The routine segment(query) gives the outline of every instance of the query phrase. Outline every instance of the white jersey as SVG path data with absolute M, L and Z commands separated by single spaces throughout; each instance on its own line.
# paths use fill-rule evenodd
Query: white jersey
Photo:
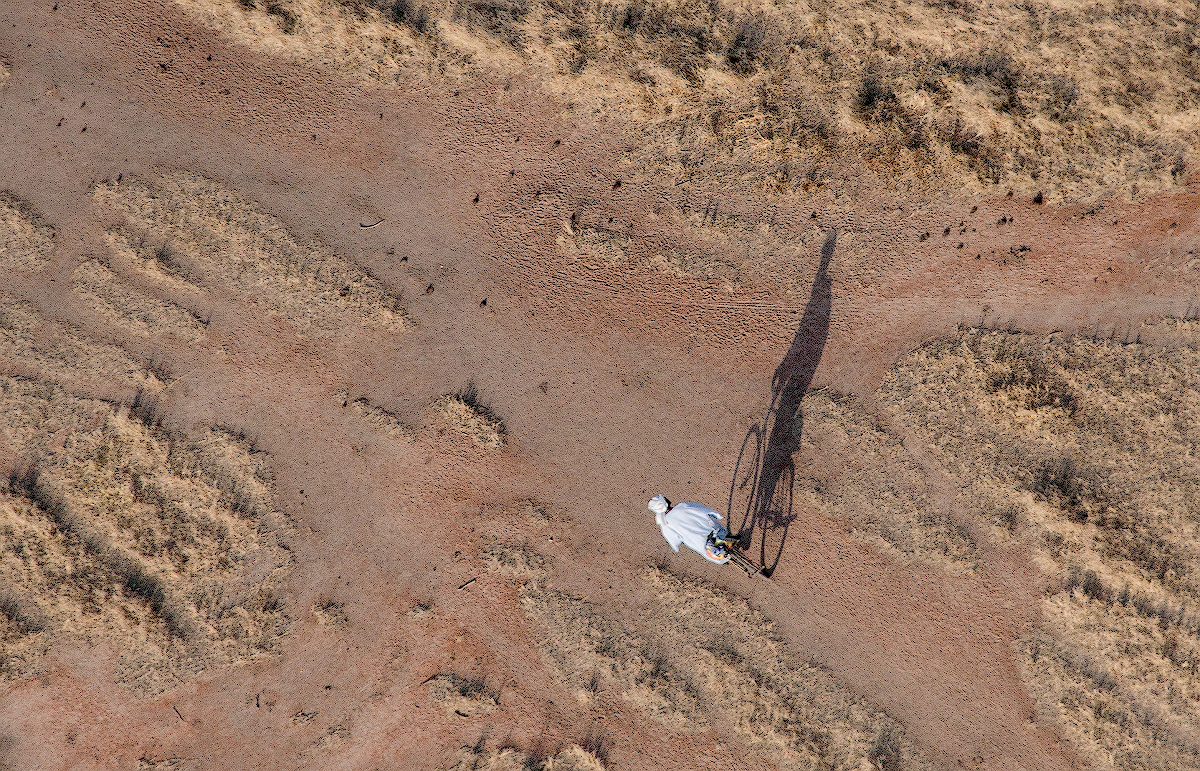
M 722 514 L 702 504 L 690 502 L 680 502 L 664 514 L 656 515 L 656 522 L 660 527 L 664 537 L 674 551 L 678 552 L 682 543 L 716 564 L 724 564 L 710 557 L 706 552 L 706 543 L 709 535 L 721 527 Z

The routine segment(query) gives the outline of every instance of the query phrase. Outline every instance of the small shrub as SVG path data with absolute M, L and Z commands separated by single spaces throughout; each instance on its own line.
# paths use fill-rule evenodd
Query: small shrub
M 942 61 L 942 66 L 946 71 L 956 74 L 965 81 L 983 82 L 1000 91 L 1008 100 L 999 105 L 1000 109 L 1007 111 L 1019 110 L 1020 105 L 1017 95 L 1021 74 L 1009 56 L 1005 54 L 993 52 L 983 52 L 973 55 L 965 55 Z
M 421 33 L 427 33 L 432 23 L 432 18 L 427 6 L 419 5 L 413 0 L 396 0 L 389 10 L 388 15 L 395 23 L 407 25 Z
M 1183 579 L 1190 571 L 1189 560 L 1177 553 L 1175 548 L 1158 534 L 1141 529 L 1133 531 L 1111 530 L 1106 531 L 1103 537 L 1104 552 L 1106 556 L 1127 560 L 1161 581 L 1171 577 L 1175 580 Z
M 487 404 L 483 403 L 473 382 L 468 382 L 465 388 L 436 400 L 435 407 L 451 425 L 469 436 L 479 445 L 492 449 L 503 447 L 506 442 L 506 432 L 503 420 L 496 415 Z
M 1080 588 L 1083 594 L 1091 599 L 1106 603 L 1111 600 L 1111 591 L 1106 587 L 1097 574 L 1092 569 L 1084 572 L 1083 577 L 1080 583 Z
M 884 85 L 877 75 L 868 74 L 862 80 L 856 94 L 855 103 L 857 109 L 861 113 L 877 115 L 883 107 L 893 104 L 896 100 L 896 95 L 891 89 Z
M 0 614 L 8 618 L 16 628 L 18 633 L 24 635 L 34 634 L 43 631 L 46 626 L 46 622 L 39 610 L 33 604 L 6 593 L 0 593 Z
M 490 714 L 499 706 L 499 694 L 489 689 L 485 679 L 480 677 L 466 677 L 452 673 L 436 675 L 427 681 L 430 693 L 438 701 L 451 713 L 466 717 Z
M 1061 502 L 1071 515 L 1079 511 L 1082 502 L 1085 486 L 1079 475 L 1079 464 L 1074 458 L 1061 456 L 1041 461 L 1034 470 L 1033 483 L 1033 491 L 1045 500 Z
M 347 625 L 348 621 L 344 603 L 328 598 L 322 598 L 313 604 L 313 611 L 319 622 L 324 626 L 338 629 L 343 628 Z
M 741 75 L 751 75 L 760 63 L 774 64 L 778 62 L 779 56 L 772 43 L 777 42 L 772 39 L 772 29 L 770 21 L 761 11 L 739 18 L 735 24 L 735 31 L 725 51 L 725 58 L 731 69 Z
M 867 755 L 869 761 L 882 771 L 899 771 L 902 767 L 902 760 L 903 756 L 899 733 L 894 726 L 889 725 L 880 732 Z
M 960 117 L 956 117 L 942 132 L 944 140 L 952 152 L 972 157 L 978 157 L 982 148 L 981 137 L 976 131 L 965 123 Z
M 606 735 L 594 729 L 590 729 L 583 736 L 578 745 L 584 751 L 591 754 L 605 769 L 610 765 L 609 754 L 612 742 Z
M 282 32 L 289 35 L 294 34 L 298 30 L 300 19 L 293 11 L 276 2 L 269 2 L 266 8 L 268 14 L 275 16 Z
M 519 25 L 525 21 L 530 9 L 527 0 L 458 0 L 453 12 L 454 18 L 469 27 L 485 31 L 510 46 L 518 50 L 524 50 L 524 34 Z
M 156 393 L 148 392 L 143 389 L 139 389 L 130 405 L 130 414 L 146 426 L 153 429 L 161 428 L 165 419 L 159 407 L 159 398 Z
M 1081 92 L 1077 83 L 1070 79 L 1056 75 L 1049 77 L 1046 81 L 1045 86 L 1048 96 L 1044 108 L 1048 115 L 1056 121 L 1065 121 L 1078 117 L 1078 102 Z

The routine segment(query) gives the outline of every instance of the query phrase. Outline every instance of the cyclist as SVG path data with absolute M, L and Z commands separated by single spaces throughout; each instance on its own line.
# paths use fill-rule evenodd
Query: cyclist
M 721 522 L 723 518 L 720 513 L 702 504 L 690 502 L 682 502 L 673 506 L 661 493 L 649 501 L 648 507 L 655 515 L 655 520 L 668 544 L 677 552 L 682 543 L 712 562 L 723 565 L 731 559 L 728 551 L 736 542 Z

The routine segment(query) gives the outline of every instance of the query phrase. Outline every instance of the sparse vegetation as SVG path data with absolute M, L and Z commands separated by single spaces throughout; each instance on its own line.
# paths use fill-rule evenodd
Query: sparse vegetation
M 807 500 L 815 508 L 851 524 L 861 536 L 890 550 L 903 560 L 922 560 L 952 571 L 972 570 L 978 557 L 976 546 L 965 528 L 932 502 L 925 472 L 896 435 L 875 416 L 866 411 L 856 399 L 827 390 L 814 390 L 803 398 L 798 428 L 802 428 L 802 453 L 815 461 L 810 465 L 814 476 L 796 485 L 796 495 Z
M 448 713 L 466 717 L 491 714 L 499 705 L 499 694 L 487 686 L 487 681 L 481 678 L 467 677 L 452 673 L 436 675 L 427 681 L 427 686 L 434 699 L 441 703 Z
M 15 449 L 31 461 L 12 470 L 0 498 L 0 593 L 4 598 L 5 633 L 0 657 L 25 663 L 4 668 L 8 677 L 26 676 L 36 664 L 29 651 L 57 636 L 82 634 L 109 637 L 123 650 L 119 678 L 138 692 L 154 692 L 170 686 L 204 668 L 273 652 L 287 620 L 275 586 L 291 564 L 283 540 L 289 527 L 272 503 L 272 494 L 255 470 L 264 464 L 237 441 L 217 431 L 195 442 L 165 431 L 153 393 L 141 392 L 128 407 L 66 394 L 50 383 L 0 377 L 0 400 L 7 434 L 17 439 Z M 48 424 L 67 437 L 62 450 L 51 453 L 42 450 Z
M 149 393 L 161 390 L 170 377 L 164 369 L 152 367 L 136 360 L 120 347 L 92 342 L 66 326 L 46 320 L 31 306 L 12 300 L 0 299 L 0 355 L 19 363 L 37 376 L 56 383 L 73 385 L 98 381 L 110 387 L 131 390 L 137 389 Z
M 351 414 L 362 420 L 373 428 L 395 438 L 406 440 L 412 440 L 415 436 L 415 430 L 401 419 L 399 415 L 375 404 L 364 397 L 351 400 L 347 391 L 339 391 L 336 396 L 338 403 Z
M 360 266 L 315 246 L 297 242 L 278 219 L 261 211 L 254 204 L 208 180 L 184 174 L 168 174 L 148 184 L 128 178 L 98 185 L 93 191 L 94 199 L 125 217 L 127 230 L 143 233 L 139 244 L 121 230 L 109 234 L 110 247 L 128 263 L 129 270 L 149 282 L 166 282 L 177 288 L 194 290 L 216 284 L 233 289 L 292 321 L 302 333 L 328 334 L 352 320 L 377 328 L 399 330 L 409 323 L 398 297 Z M 115 282 L 98 278 L 83 281 L 82 287 L 98 285 L 114 292 Z M 136 308 L 148 301 L 130 294 L 129 307 Z M 103 299 L 103 292 L 93 289 L 91 293 Z
M 54 247 L 55 229 L 47 223 L 26 203 L 9 191 L 0 191 L 0 264 L 6 271 L 37 271 L 49 263 Z M 0 63 L 0 86 L 8 72 Z
M 344 603 L 328 598 L 318 600 L 312 607 L 314 614 L 321 625 L 335 629 L 342 629 L 349 623 Z
M 474 383 L 469 382 L 462 390 L 439 398 L 434 405 L 435 409 L 451 427 L 467 435 L 479 446 L 489 449 L 500 449 L 506 444 L 506 431 L 503 421 L 482 401 Z
M 491 771 L 605 771 L 608 767 L 606 758 L 597 755 L 587 738 L 580 744 L 571 744 L 552 755 L 537 748 L 523 750 L 508 744 L 489 750 L 486 745 L 486 737 L 481 737 L 475 746 L 462 749 L 458 761 L 449 771 L 475 771 L 482 768 Z
M 97 260 L 88 260 L 78 266 L 72 274 L 72 289 L 91 304 L 95 310 L 111 323 L 137 335 L 145 337 L 167 334 L 189 343 L 195 343 L 204 333 L 204 325 L 195 314 L 172 302 L 152 297 L 134 286 Z
M 492 543 L 485 546 L 482 551 L 484 560 L 489 569 L 502 574 L 513 576 L 528 576 L 537 575 L 545 572 L 548 566 L 548 560 L 541 554 L 526 546 L 496 543 Z
M 892 372 L 880 393 L 882 401 L 969 487 L 982 512 L 1009 512 L 991 520 L 1006 530 L 1030 530 L 1046 570 L 1056 577 L 1043 599 L 1044 630 L 1026 642 L 1024 672 L 1042 716 L 1058 721 L 1092 768 L 1193 767 L 1200 759 L 1200 748 L 1189 729 L 1200 722 L 1200 692 L 1191 681 L 1200 661 L 1200 579 L 1193 567 L 1200 556 L 1196 511 L 1200 511 L 1200 477 L 1193 460 L 1200 446 L 1200 348 L 1197 323 L 1168 319 L 1115 339 L 1057 335 L 1046 337 L 971 329 L 915 352 Z
M 522 593 L 521 604 L 542 630 L 542 650 L 549 663 L 581 701 L 616 697 L 637 707 L 668 727 L 687 730 L 706 725 L 734 732 L 780 767 L 853 768 L 865 761 L 912 769 L 925 767 L 897 723 L 884 714 L 856 701 L 821 668 L 792 659 L 767 618 L 750 608 L 745 601 L 693 579 L 683 578 L 662 569 L 649 569 L 643 575 L 655 592 L 656 603 L 646 610 L 646 623 L 657 631 L 653 641 L 609 619 L 588 604 L 531 581 Z
M 1056 198 L 1083 199 L 1169 187 L 1181 182 L 1197 153 L 1184 115 L 1200 89 L 1196 8 L 1179 0 L 1156 6 L 1107 2 L 1079 9 L 1013 0 L 984 7 L 958 2 L 882 4 L 859 0 L 814 8 L 794 3 L 753 10 L 722 0 L 624 0 L 590 5 L 532 0 L 482 0 L 370 2 L 355 0 L 319 5 L 281 0 L 300 19 L 298 32 L 280 41 L 276 16 L 229 1 L 176 0 L 246 43 L 325 63 L 361 77 L 386 81 L 419 77 L 471 78 L 478 70 L 531 73 L 561 98 L 565 108 L 619 122 L 640 137 L 639 165 L 672 180 L 733 178 L 775 193 L 849 189 L 860 174 L 872 174 L 892 185 L 932 189 L 961 186 L 1011 187 Z M 1090 46 L 1091 36 L 1112 33 L 1114 45 Z M 1156 62 L 1154 75 L 1138 75 L 1138 61 Z M 927 29 L 952 29 L 955 34 L 929 38 Z M 1004 42 L 996 43 L 995 29 L 1004 29 Z

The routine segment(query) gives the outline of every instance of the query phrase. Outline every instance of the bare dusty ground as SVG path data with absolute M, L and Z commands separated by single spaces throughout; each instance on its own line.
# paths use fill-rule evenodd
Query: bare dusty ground
M 936 144 L 928 158 L 869 151 L 870 137 L 837 143 L 820 173 L 871 166 L 835 184 L 770 186 L 719 163 L 676 168 L 663 140 L 596 95 L 623 61 L 605 53 L 599 72 L 546 65 L 558 37 L 515 47 L 512 23 L 532 37 L 549 16 L 480 4 L 428 10 L 438 35 L 414 39 L 418 6 L 157 2 L 14 2 L 0 6 L 0 450 L 8 475 L 0 499 L 0 762 L 14 769 L 66 769 L 1183 768 L 1200 766 L 1200 585 L 1197 575 L 1198 199 L 1184 169 L 1197 149 L 1184 85 L 1127 87 L 1128 120 L 1157 133 L 1134 151 L 1105 134 L 1085 148 L 1047 130 L 1078 173 L 1038 165 L 1046 196 L 1027 167 L 1005 165 L 998 181 Z M 668 550 L 644 506 L 655 492 L 724 508 L 774 574 L 766 581 Z M 699 53 L 682 70 L 635 47 L 668 86 L 708 88 Z M 1040 114 L 993 131 L 988 158 L 1016 159 Z M 1174 10 L 1121 7 L 1144 25 L 1184 23 Z M 1108 73 L 1073 98 L 1103 112 Z M 886 141 L 892 118 L 841 116 Z M 1154 99 L 1169 100 L 1184 117 L 1152 125 Z M 349 7 L 355 24 L 387 25 L 364 50 Z M 1104 153 L 1123 187 L 1103 193 Z M 848 52 L 863 29 L 830 39 Z

